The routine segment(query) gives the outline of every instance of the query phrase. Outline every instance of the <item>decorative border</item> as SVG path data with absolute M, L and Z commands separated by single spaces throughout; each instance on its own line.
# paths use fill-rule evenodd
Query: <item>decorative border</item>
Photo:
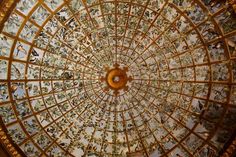
M 221 156 L 222 157 L 233 157 L 234 154 L 235 156 L 236 150 L 236 136 L 234 139 L 228 147 Z
M 9 135 L 7 135 L 7 131 L 0 117 L 0 143 L 2 144 L 2 148 L 8 153 L 8 155 L 15 157 L 20 157 L 24 156 L 21 151 L 20 151 L 18 146 L 14 143 Z M 4 26 L 4 24 L 10 15 L 12 11 L 15 7 L 19 0 L 4 0 L 0 2 L 0 32 L 1 32 Z
M 22 157 L 22 156 L 15 147 L 14 145 L 13 147 L 12 140 L 10 140 L 8 136 L 5 132 L 3 128 L 0 127 L 0 141 L 5 149 L 11 156 L 16 157 Z

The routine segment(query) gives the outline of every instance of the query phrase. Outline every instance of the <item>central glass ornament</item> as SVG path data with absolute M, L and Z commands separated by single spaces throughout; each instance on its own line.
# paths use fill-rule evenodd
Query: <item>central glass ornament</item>
M 127 82 L 132 80 L 132 78 L 127 76 L 128 67 L 121 68 L 120 69 L 119 64 L 116 64 L 115 63 L 114 68 L 110 69 L 106 67 L 106 76 L 101 78 L 102 81 L 106 81 L 107 85 L 107 88 L 106 86 L 105 90 L 109 90 L 110 89 L 114 90 L 114 94 L 117 95 L 119 94 L 119 90 L 128 90 Z

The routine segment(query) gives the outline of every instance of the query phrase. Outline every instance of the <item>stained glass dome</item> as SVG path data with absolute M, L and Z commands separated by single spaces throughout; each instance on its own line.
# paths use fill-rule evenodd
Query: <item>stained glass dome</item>
M 18 0 L 1 26 L 0 39 L 0 114 L 2 121 L 1 127 L 19 151 L 19 156 L 35 157 L 39 156 L 62 157 L 164 157 L 219 157 L 227 142 L 233 137 L 236 126 L 236 10 L 230 1 L 204 0 Z

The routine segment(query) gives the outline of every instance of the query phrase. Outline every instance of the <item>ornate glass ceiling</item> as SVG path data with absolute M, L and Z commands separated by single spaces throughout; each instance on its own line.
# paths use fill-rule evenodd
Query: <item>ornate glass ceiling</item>
M 77 0 L 20 0 L 6 22 L 0 36 L 0 114 L 9 134 L 27 157 L 46 156 L 63 157 L 67 156 L 116 157 L 130 156 L 134 155 L 156 157 L 160 156 L 169 157 L 200 157 L 217 156 L 235 129 L 236 109 L 236 25 L 235 14 L 231 6 L 223 1 L 218 3 L 208 0 Z

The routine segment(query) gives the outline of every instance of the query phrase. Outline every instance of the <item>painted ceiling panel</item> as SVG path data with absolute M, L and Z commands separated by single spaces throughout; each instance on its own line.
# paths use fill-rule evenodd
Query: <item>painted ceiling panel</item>
M 24 153 L 28 157 L 44 156 L 63 157 L 67 156 L 86 157 L 123 157 L 128 156 L 159 157 L 215 157 L 219 155 L 224 146 L 234 133 L 236 126 L 236 15 L 232 7 L 224 1 L 219 2 L 207 0 L 84 0 L 20 0 L 5 23 L 0 35 L 0 114 L 8 134 Z

